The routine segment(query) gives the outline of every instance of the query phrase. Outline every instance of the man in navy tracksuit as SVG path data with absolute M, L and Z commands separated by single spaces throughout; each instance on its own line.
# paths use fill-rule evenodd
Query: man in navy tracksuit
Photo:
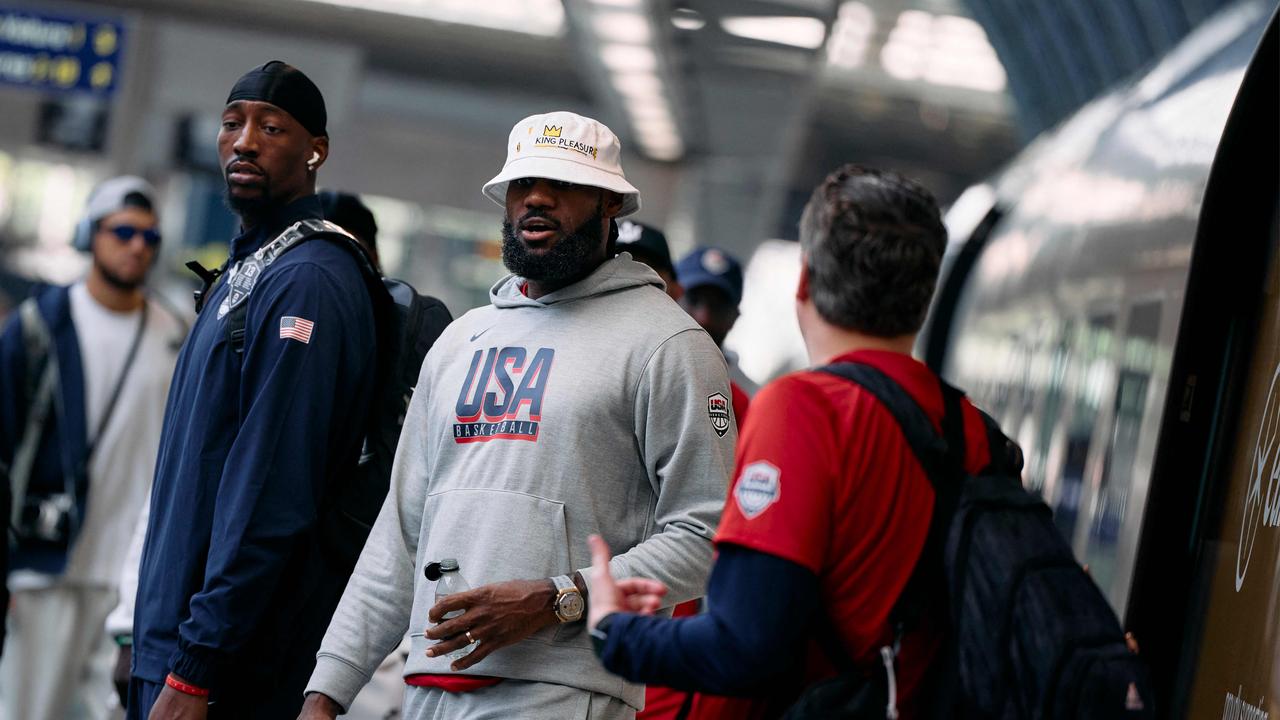
M 0 663 L 0 715 L 10 718 L 87 718 L 103 714 L 110 685 L 112 640 L 99 630 L 115 603 L 124 558 L 118 549 L 130 539 L 151 486 L 169 383 L 187 325 L 145 288 L 160 251 L 154 189 L 140 177 L 124 176 L 105 180 L 94 189 L 74 233 L 73 246 L 92 258 L 86 275 L 71 285 L 45 287 L 20 304 L 0 335 L 0 485 L 12 491 L 16 506 L 2 516 L 9 530 L 14 571 L 0 576 L 14 596 L 0 608 L 8 611 L 7 653 Z
M 235 84 L 223 113 L 217 148 L 227 184 L 227 202 L 242 219 L 243 232 L 231 242 L 228 273 L 203 300 L 203 308 L 179 358 L 166 412 L 137 594 L 129 718 L 283 718 L 296 716 L 318 645 L 350 572 L 323 550 L 335 491 L 357 465 L 376 373 L 375 308 L 354 254 L 328 240 L 306 240 L 260 271 L 245 299 L 245 259 L 298 221 L 323 217 L 315 193 L 316 171 L 328 155 L 324 102 L 317 87 L 297 69 L 275 60 L 249 72 Z M 233 343 L 227 325 L 239 301 L 246 304 L 243 340 Z

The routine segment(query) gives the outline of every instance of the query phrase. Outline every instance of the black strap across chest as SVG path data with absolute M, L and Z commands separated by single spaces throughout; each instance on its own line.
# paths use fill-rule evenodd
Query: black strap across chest
M 267 268 L 287 252 L 306 241 L 317 238 L 329 239 L 348 249 L 356 259 L 366 280 L 380 281 L 380 276 L 362 245 L 344 229 L 329 221 L 317 219 L 303 219 L 291 225 L 275 238 L 235 264 L 229 266 L 230 260 L 217 270 L 208 270 L 193 260 L 186 265 L 204 281 L 204 287 L 196 293 L 196 312 L 201 312 L 207 299 L 220 281 L 228 285 L 228 290 L 217 310 L 220 319 L 224 317 L 228 342 L 237 356 L 244 352 L 248 299 Z
M 931 604 L 944 596 L 942 559 L 945 541 L 958 505 L 964 477 L 965 441 L 962 404 L 963 393 L 939 378 L 939 382 L 944 404 L 943 433 L 939 435 L 923 409 L 897 382 L 875 367 L 860 363 L 847 362 L 823 366 L 820 370 L 849 380 L 875 396 L 895 418 L 913 452 L 920 461 L 935 492 L 934 507 L 925 544 L 906 585 L 889 615 L 897 644 L 903 634 L 915 628 Z M 855 664 L 843 646 L 830 618 L 824 614 L 817 638 L 829 658 L 841 671 L 855 670 Z

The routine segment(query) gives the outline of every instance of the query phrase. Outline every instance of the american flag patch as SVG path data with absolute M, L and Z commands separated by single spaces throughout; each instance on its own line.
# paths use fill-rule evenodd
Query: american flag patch
M 283 339 L 293 339 L 301 342 L 308 345 L 314 326 L 314 322 L 295 316 L 282 316 L 280 322 L 279 337 Z

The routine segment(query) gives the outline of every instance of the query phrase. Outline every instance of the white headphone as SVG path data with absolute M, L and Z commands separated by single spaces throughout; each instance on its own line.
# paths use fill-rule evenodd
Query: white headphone
M 308 170 L 315 171 L 315 165 L 320 159 L 320 155 L 318 151 L 313 151 L 312 157 L 308 160 L 307 164 Z

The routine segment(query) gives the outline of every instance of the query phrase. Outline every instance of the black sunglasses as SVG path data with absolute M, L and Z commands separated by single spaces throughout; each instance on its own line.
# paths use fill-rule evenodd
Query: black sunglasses
M 121 225 L 108 229 L 123 243 L 129 243 L 136 235 L 141 234 L 144 241 L 149 247 L 155 247 L 161 242 L 161 235 L 157 230 L 153 229 L 141 230 L 135 226 L 127 225 Z

